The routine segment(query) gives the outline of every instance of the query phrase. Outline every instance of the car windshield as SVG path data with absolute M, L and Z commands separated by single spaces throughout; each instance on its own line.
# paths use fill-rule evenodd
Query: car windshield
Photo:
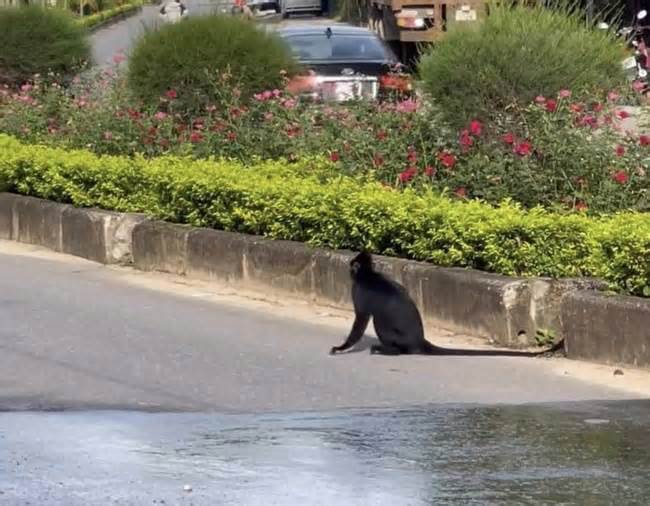
M 294 54 L 301 61 L 372 61 L 392 59 L 390 53 L 380 40 L 372 36 L 365 37 L 361 36 L 334 35 L 329 38 L 324 34 L 305 34 L 288 36 L 286 40 Z

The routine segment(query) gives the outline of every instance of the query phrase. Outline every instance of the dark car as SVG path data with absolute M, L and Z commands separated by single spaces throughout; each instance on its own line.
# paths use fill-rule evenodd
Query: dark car
M 395 92 L 407 93 L 411 90 L 410 78 L 401 72 L 401 64 L 390 48 L 376 35 L 368 29 L 346 25 L 303 24 L 280 29 L 278 33 L 284 39 L 305 71 L 291 81 L 288 87 L 289 91 L 324 100 L 342 101 L 358 99 L 376 99 Z

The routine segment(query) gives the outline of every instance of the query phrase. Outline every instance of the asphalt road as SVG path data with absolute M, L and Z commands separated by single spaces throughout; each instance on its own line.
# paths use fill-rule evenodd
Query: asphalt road
M 0 409 L 107 408 L 254 412 L 272 410 L 333 409 L 343 407 L 399 407 L 438 403 L 520 403 L 632 398 L 636 395 L 559 374 L 554 359 L 499 357 L 437 357 L 415 356 L 393 357 L 371 356 L 367 349 L 372 333 L 357 352 L 329 357 L 328 348 L 342 341 L 349 321 L 342 321 L 340 328 L 302 318 L 290 307 L 242 307 L 235 301 L 216 302 L 191 285 L 183 290 L 147 288 L 150 276 L 123 269 L 112 269 L 71 257 L 52 254 L 36 257 L 25 254 L 30 248 L 0 242 Z

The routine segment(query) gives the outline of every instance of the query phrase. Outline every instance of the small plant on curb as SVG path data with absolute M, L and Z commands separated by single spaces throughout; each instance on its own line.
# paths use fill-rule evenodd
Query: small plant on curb
M 537 329 L 535 334 L 535 338 L 536 342 L 539 347 L 546 347 L 551 345 L 555 343 L 556 336 L 555 332 L 551 329 Z

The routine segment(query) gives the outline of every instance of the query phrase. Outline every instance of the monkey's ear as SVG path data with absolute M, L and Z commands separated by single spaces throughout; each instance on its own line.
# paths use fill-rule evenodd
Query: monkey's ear
M 371 265 L 372 263 L 372 256 L 370 252 L 365 249 L 361 251 L 357 257 L 357 261 L 362 264 L 365 265 Z

